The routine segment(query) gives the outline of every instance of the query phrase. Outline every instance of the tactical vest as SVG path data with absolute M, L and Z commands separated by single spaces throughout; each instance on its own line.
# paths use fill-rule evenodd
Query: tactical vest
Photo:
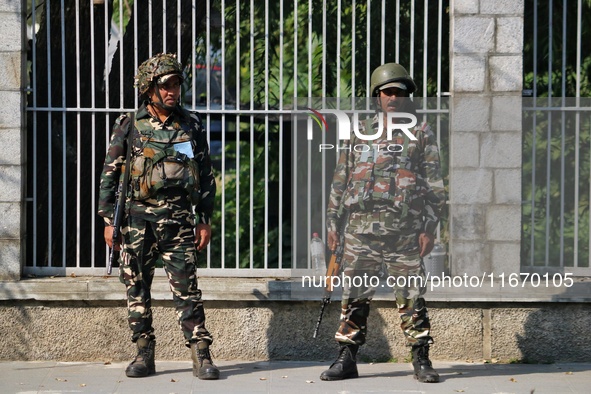
M 200 197 L 199 172 L 198 164 L 193 158 L 193 143 L 190 131 L 183 133 L 179 130 L 171 131 L 172 136 L 165 140 L 156 138 L 151 127 L 143 126 L 141 120 L 136 122 L 136 127 L 139 133 L 140 142 L 134 141 L 134 153 L 131 160 L 131 183 L 133 199 L 142 201 L 155 196 L 159 190 L 167 188 L 181 188 L 186 190 L 192 205 L 198 204 Z
M 392 141 L 402 146 L 402 151 L 397 153 L 391 152 L 380 155 L 372 144 L 368 144 L 371 150 L 361 153 L 350 174 L 343 204 L 344 208 L 354 211 L 371 209 L 374 203 L 384 203 L 391 204 L 401 212 L 401 218 L 406 216 L 416 188 L 416 169 L 408 154 L 409 140 L 406 136 Z

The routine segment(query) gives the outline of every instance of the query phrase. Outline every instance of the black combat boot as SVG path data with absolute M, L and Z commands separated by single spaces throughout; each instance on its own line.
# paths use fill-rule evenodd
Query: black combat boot
M 340 352 L 335 362 L 331 365 L 329 369 L 324 371 L 320 376 L 320 379 L 327 381 L 339 380 L 359 377 L 356 362 L 356 355 L 360 345 L 348 344 L 341 344 Z
M 412 362 L 414 370 L 414 376 L 419 382 L 430 383 L 434 383 L 439 382 L 439 376 L 437 372 L 432 368 L 432 364 L 429 358 L 429 345 L 424 345 L 412 346 Z
M 193 362 L 193 375 L 203 380 L 214 380 L 219 379 L 219 369 L 213 364 L 209 350 L 209 344 L 204 341 L 191 343 L 191 354 Z
M 138 353 L 134 359 L 125 370 L 127 377 L 145 377 L 149 375 L 155 374 L 155 340 L 151 340 L 147 338 L 141 338 L 137 340 Z

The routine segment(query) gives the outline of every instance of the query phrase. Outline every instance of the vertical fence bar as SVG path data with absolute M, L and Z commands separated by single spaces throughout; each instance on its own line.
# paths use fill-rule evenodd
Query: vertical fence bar
M 66 225 L 67 199 L 68 201 L 67 194 L 66 184 L 67 176 L 67 168 L 66 153 L 67 149 L 66 144 L 66 135 L 67 131 L 66 124 L 66 91 L 65 68 L 65 31 L 64 0 L 61 0 L 60 5 L 60 31 L 61 53 L 61 95 L 62 117 L 62 199 L 62 254 L 61 265 L 64 269 L 66 266 L 66 241 L 67 237 L 66 230 Z
M 427 85 L 428 77 L 427 79 L 428 66 L 427 68 L 428 62 L 428 0 L 424 0 L 424 9 L 423 32 L 423 81 L 423 109 L 426 111 L 428 108 L 427 101 L 428 93 Z M 427 112 L 425 112 L 424 121 L 427 121 Z M 437 130 L 438 135 L 440 130 Z
M 250 117 L 250 140 L 249 177 L 250 175 L 249 184 L 250 225 L 249 238 L 249 268 L 254 269 L 254 255 L 253 251 L 254 243 L 254 202 L 252 197 L 254 193 L 254 116 L 251 112 Z M 254 64 L 255 52 L 254 33 L 254 0 L 250 0 L 250 65 L 249 70 L 250 92 L 250 96 L 249 98 L 251 111 L 254 110 Z
M 76 165 L 76 250 L 75 267 L 80 268 L 80 255 L 81 235 L 80 231 L 81 221 L 81 190 L 80 186 L 82 153 L 81 155 L 81 129 L 80 125 L 81 121 L 81 112 L 77 110 L 76 117 L 76 142 L 76 158 L 77 156 Z M 81 106 L 80 77 L 80 71 L 81 67 L 80 62 L 80 39 L 79 35 L 80 27 L 80 11 L 79 2 L 76 2 L 75 7 L 75 16 L 76 38 L 75 42 L 76 64 L 76 105 L 79 110 Z M 94 267 L 94 253 L 91 253 L 91 267 Z M 91 233 L 94 234 L 94 225 L 91 229 Z M 90 250 L 94 251 L 93 246 Z M 93 235 L 91 239 L 95 239 Z
M 322 97 L 323 99 L 322 108 L 325 108 L 326 89 L 327 73 L 327 40 L 327 7 L 326 0 L 323 0 L 322 19 L 322 82 Z
M 32 0 L 31 10 L 32 20 L 32 66 L 32 92 L 33 106 L 35 109 L 33 113 L 33 156 L 31 159 L 33 163 L 33 188 L 32 193 L 33 193 L 31 210 L 33 214 L 32 226 L 33 245 L 32 249 L 33 257 L 33 267 L 37 267 L 37 248 L 38 240 L 37 235 L 38 217 L 37 213 L 38 199 L 37 186 L 38 180 L 37 176 L 38 160 L 38 155 L 37 151 L 38 141 L 37 118 L 38 118 L 37 105 L 37 53 L 36 8 L 36 1 Z
M 206 69 L 206 104 L 205 102 L 206 110 L 206 138 L 209 144 L 211 141 L 211 112 L 210 114 L 211 106 L 211 73 L 212 67 L 211 56 L 211 23 L 212 19 L 211 2 L 212 1 L 208 0 L 206 2 Z M 211 248 L 207 246 L 206 253 L 206 265 L 209 269 L 211 266 Z M 195 67 L 193 72 L 196 72 Z
M 136 33 L 134 36 L 134 47 L 133 51 L 134 63 L 134 70 L 137 70 L 139 65 L 138 52 L 138 34 Z M 137 88 L 134 88 L 134 108 L 130 109 L 133 111 L 139 107 L 139 98 L 137 92 Z M 134 18 L 133 23 L 134 32 L 138 31 L 138 18 Z M 137 9 L 137 2 L 134 1 L 133 6 L 134 10 L 133 12 L 136 16 L 138 12 Z M 151 37 L 151 25 L 149 28 L 149 36 Z M 149 42 L 152 42 L 150 37 Z M 151 52 L 151 46 L 150 49 Z
M 578 109 L 575 114 L 575 179 L 577 180 L 574 185 L 574 240 L 573 249 L 574 253 L 573 258 L 573 267 L 579 267 L 579 255 L 578 251 L 579 243 L 579 195 L 580 191 L 579 186 L 580 168 L 579 170 L 580 160 L 580 156 L 579 152 L 580 148 L 580 112 Z M 576 53 L 576 61 L 575 68 L 576 72 L 575 93 L 575 104 L 577 108 L 580 108 L 580 87 L 581 35 L 581 24 L 582 4 L 581 0 L 577 0 L 577 30 Z
M 269 244 L 268 240 L 269 226 L 269 191 L 268 193 L 269 185 L 269 118 L 268 113 L 265 116 L 265 126 L 264 137 L 265 145 L 264 150 L 265 164 L 264 173 L 265 171 L 264 185 L 265 183 L 264 198 L 265 203 L 264 206 L 264 269 L 268 269 L 268 252 Z M 268 13 L 269 7 L 269 1 L 265 0 L 265 18 L 264 31 L 265 53 L 265 60 L 264 64 L 265 68 L 264 72 L 265 80 L 264 86 L 265 96 L 265 103 L 264 105 L 265 111 L 269 111 L 269 17 Z
M 400 62 L 400 30 L 400 23 L 397 23 L 395 29 L 396 33 L 395 38 L 395 62 L 398 63 Z M 396 0 L 396 21 L 400 21 L 400 0 Z
M 167 53 L 167 21 L 166 23 L 167 15 L 167 2 L 168 1 L 164 0 L 162 2 L 162 51 L 163 53 Z
M 183 54 L 181 53 L 182 49 L 181 42 L 181 28 L 182 24 L 181 15 L 181 0 L 177 0 L 177 50 L 178 58 L 181 59 Z
M 293 0 L 293 8 L 294 18 L 293 27 L 294 31 L 293 40 L 293 79 L 293 105 L 295 108 L 298 95 L 297 91 L 298 49 L 297 45 L 298 29 L 298 4 L 297 0 Z M 298 239 L 297 235 L 297 231 L 292 231 L 292 251 L 293 261 L 292 268 L 297 268 L 297 262 L 298 252 L 297 243 Z M 296 176 L 298 167 L 298 161 L 292 158 L 293 166 L 293 171 L 292 184 L 293 190 L 292 195 L 298 195 L 297 180 Z M 299 219 L 298 206 L 296 200 L 292 198 L 293 205 L 292 218 L 292 228 L 298 228 L 298 217 Z M 293 133 L 292 141 L 294 141 L 293 146 L 293 157 L 298 158 L 297 135 L 294 128 Z M 297 115 L 294 115 L 293 124 L 297 121 Z
M 240 244 L 240 237 L 237 235 L 240 234 L 240 205 L 239 203 L 240 167 L 240 116 L 237 112 L 236 119 L 236 189 L 236 195 L 235 202 L 236 200 L 235 245 L 235 268 L 239 268 L 240 254 L 239 248 Z M 236 0 L 236 63 L 237 61 L 236 70 L 236 109 L 240 108 L 241 97 L 240 84 L 241 86 L 240 64 L 241 60 L 240 55 L 240 0 Z
M 351 65 L 351 89 L 352 107 L 355 100 L 356 94 L 356 0 L 352 0 L 352 14 L 351 18 L 352 30 Z M 334 155 L 336 156 L 338 161 L 338 155 Z
M 211 58 L 211 23 L 212 19 L 211 6 L 211 0 L 206 0 L 206 31 L 205 48 L 206 52 L 205 61 L 205 70 L 206 76 L 205 80 L 206 84 L 206 99 L 205 103 L 206 111 L 206 120 L 207 140 L 210 141 L 210 120 L 211 116 L 210 114 L 211 106 L 210 108 L 211 86 L 211 71 L 212 67 Z
M 190 58 L 191 67 L 191 106 L 194 111 L 196 102 L 196 75 L 197 71 L 196 58 L 196 48 L 192 47 Z M 197 43 L 196 31 L 196 27 L 194 22 L 196 18 L 196 0 L 192 0 L 191 13 L 191 19 L 193 23 L 191 25 L 191 42 Z
M 438 113 L 437 118 L 438 119 L 437 126 L 437 144 L 441 149 L 441 135 L 440 131 L 441 123 L 441 116 L 440 109 L 441 111 L 442 85 L 441 87 L 442 79 L 442 37 L 442 15 L 443 9 L 442 0 L 438 0 L 438 18 L 437 27 L 438 31 L 437 50 L 437 92 L 436 96 Z
M 366 24 L 366 92 L 369 92 L 369 96 L 371 96 L 372 92 L 370 92 L 370 86 L 371 64 L 370 60 L 371 56 L 371 0 L 367 0 L 366 3 L 367 7 Z
M 123 3 L 121 0 L 119 3 L 119 44 L 120 42 L 119 49 L 120 60 L 119 63 L 119 96 L 120 108 L 124 109 L 124 83 L 127 81 L 124 81 L 124 71 L 123 73 L 125 54 L 125 47 L 123 44 L 124 28 L 123 22 L 124 18 Z M 110 60 L 111 59 L 107 58 L 107 65 Z M 135 33 L 134 37 L 138 35 Z M 106 3 L 104 7 L 107 7 Z M 136 30 L 134 33 L 138 31 Z M 108 75 L 108 73 L 105 74 Z
M 48 222 L 47 257 L 48 267 L 51 267 L 53 258 L 52 249 L 53 238 L 52 229 L 53 205 L 53 201 L 52 197 L 53 193 L 53 187 L 51 174 L 52 170 L 52 112 L 48 110 L 47 115 L 48 120 L 47 141 L 48 157 L 47 162 L 48 184 L 47 188 L 48 194 L 47 214 Z M 45 17 L 47 21 L 46 23 L 47 45 L 47 99 L 47 107 L 52 108 L 52 100 L 51 96 L 52 88 L 51 46 L 51 23 L 49 22 L 51 13 L 50 12 L 50 0 L 47 0 Z
M 551 147 L 552 113 L 550 110 L 548 113 L 547 140 L 547 153 L 546 168 L 547 172 L 546 193 L 546 240 L 549 240 L 550 236 L 550 193 L 551 181 L 550 183 L 551 175 Z M 553 53 L 551 44 L 548 47 L 548 107 L 552 106 L 552 57 Z M 550 44 L 552 41 L 552 37 L 553 29 L 552 25 L 553 21 L 553 4 L 552 0 L 549 0 L 548 17 L 548 39 Z M 545 242 L 545 266 L 549 267 L 549 262 L 550 242 Z
M 342 6 L 342 0 L 338 0 L 337 11 L 337 26 L 336 24 L 337 32 L 336 59 L 337 64 L 336 65 L 336 97 L 339 98 L 341 97 L 341 67 L 342 69 L 341 60 L 341 56 L 342 36 L 341 32 L 342 28 L 341 24 Z M 337 100 L 337 109 L 340 102 L 340 100 Z
M 307 77 L 308 87 L 307 91 L 308 105 L 311 105 L 311 98 L 313 94 L 312 87 L 312 40 L 312 36 L 313 32 L 312 27 L 312 10 L 313 12 L 312 0 L 308 0 L 308 11 L 307 15 L 308 29 L 307 52 L 308 58 Z M 312 172 L 311 169 L 312 165 L 311 156 L 311 142 L 308 140 L 307 149 L 307 191 L 306 189 L 307 203 L 306 205 L 307 209 L 306 213 L 307 227 L 306 236 L 308 240 L 312 232 L 311 224 L 312 220 L 311 215 L 312 211 L 311 200 L 311 176 Z M 308 249 L 307 258 L 308 263 L 307 267 L 310 268 L 311 266 L 309 246 L 309 241 L 307 244 Z M 308 127 L 311 127 L 311 119 L 307 119 Z
M 279 116 L 279 154 L 279 189 L 278 198 L 279 202 L 278 207 L 278 236 L 279 242 L 278 246 L 279 250 L 278 257 L 278 268 L 280 269 L 284 268 L 283 265 L 283 187 L 284 183 L 283 174 L 284 173 L 283 140 L 285 131 L 283 125 L 284 117 L 283 110 Z M 283 72 L 284 52 L 284 2 L 280 1 L 279 22 L 279 32 L 280 30 L 279 44 L 279 109 L 284 110 Z
M 225 186 L 226 173 L 225 160 L 225 148 L 226 142 L 225 138 L 226 130 L 226 115 L 222 111 L 221 118 L 221 181 L 221 251 L 220 256 L 222 267 L 224 266 L 225 256 L 225 240 L 226 224 L 225 203 L 226 199 Z M 226 87 L 225 74 L 226 70 L 225 49 L 225 42 L 226 38 L 225 33 L 225 17 L 226 13 L 225 6 L 225 0 L 221 0 L 221 82 L 221 106 L 222 110 L 225 110 L 226 104 Z M 208 259 L 208 269 L 211 265 L 211 259 Z M 236 65 L 240 64 L 237 58 Z
M 153 5 L 152 0 L 148 0 L 148 23 L 149 29 L 148 27 L 149 32 L 148 37 L 148 58 L 152 57 L 153 51 L 153 40 L 152 33 L 153 19 L 153 15 L 152 11 Z M 137 12 L 137 5 L 136 7 L 137 2 L 134 1 L 134 6 Z M 137 33 L 137 28 L 136 31 Z
M 382 0 L 381 5 L 381 13 L 380 36 L 380 50 L 381 54 L 380 59 L 380 64 L 384 64 L 386 62 L 385 55 L 386 50 L 385 49 L 385 44 L 386 38 L 385 40 L 386 20 L 386 0 Z M 399 23 L 396 23 L 397 28 L 399 25 Z M 398 35 L 395 40 L 398 41 Z
M 409 69 L 410 75 L 414 75 L 414 54 L 415 32 L 415 0 L 411 0 L 410 23 L 410 54 Z

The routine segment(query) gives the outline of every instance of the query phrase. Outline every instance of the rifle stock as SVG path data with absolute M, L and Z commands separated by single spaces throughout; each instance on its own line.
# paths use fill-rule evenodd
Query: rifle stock
M 130 174 L 130 164 L 133 134 L 133 129 L 135 121 L 135 115 L 132 111 L 130 118 L 130 121 L 128 125 L 127 148 L 126 159 L 124 165 L 124 175 L 119 183 L 116 200 L 112 225 L 113 229 L 112 246 L 107 265 L 107 275 L 112 274 L 112 267 L 116 257 L 116 246 L 119 245 L 120 230 L 124 215 L 127 192 Z

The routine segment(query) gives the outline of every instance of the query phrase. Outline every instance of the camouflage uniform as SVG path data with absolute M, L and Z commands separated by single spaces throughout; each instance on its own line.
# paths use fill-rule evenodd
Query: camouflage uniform
M 120 260 L 120 281 L 126 285 L 128 301 L 128 320 L 134 343 L 140 338 L 154 339 L 154 330 L 152 324 L 151 299 L 150 291 L 157 260 L 161 259 L 167 274 L 178 316 L 178 320 L 188 346 L 193 342 L 204 341 L 211 343 L 212 337 L 205 327 L 205 316 L 196 274 L 196 254 L 194 229 L 196 222 L 210 225 L 216 189 L 205 132 L 200 118 L 177 106 L 164 123 L 150 115 L 144 102 L 138 110 L 134 129 L 130 191 L 126 203 L 126 219 L 122 229 L 123 245 Z M 184 187 L 163 187 L 151 196 L 145 197 L 144 185 L 138 181 L 143 170 L 139 168 L 137 157 L 148 156 L 150 141 L 159 141 L 170 147 L 181 142 L 192 149 L 193 161 L 198 171 L 194 178 L 198 179 L 199 201 Z M 130 118 L 123 114 L 115 123 L 100 182 L 99 215 L 104 217 L 106 224 L 111 224 L 114 209 L 115 193 L 121 174 L 127 148 L 127 132 Z M 165 180 L 164 167 L 155 167 L 153 171 L 162 171 L 161 177 Z
M 401 327 L 409 345 L 419 345 L 432 343 L 429 321 L 424 299 L 425 283 L 416 278 L 424 278 L 424 266 L 419 254 L 418 236 L 423 231 L 434 235 L 445 198 L 435 135 L 426 123 L 412 129 L 418 140 L 413 142 L 399 130 L 394 130 L 391 141 L 384 137 L 373 141 L 360 140 L 354 136 L 344 147 L 335 171 L 327 213 L 328 231 L 338 231 L 337 226 L 344 209 L 350 214 L 346 225 L 343 264 L 344 274 L 350 277 L 377 276 L 385 273 L 393 278 L 412 277 L 416 279 L 396 282 L 407 282 L 405 287 L 395 289 L 396 299 L 401 321 Z M 335 338 L 339 343 L 361 345 L 365 342 L 370 303 L 376 289 L 362 286 L 345 286 L 343 291 L 341 321 Z M 379 113 L 370 124 L 372 130 L 368 134 L 377 134 Z M 359 130 L 366 133 L 366 122 L 360 122 Z M 371 148 L 355 149 L 359 144 L 367 145 Z M 389 151 L 387 145 L 398 147 Z

